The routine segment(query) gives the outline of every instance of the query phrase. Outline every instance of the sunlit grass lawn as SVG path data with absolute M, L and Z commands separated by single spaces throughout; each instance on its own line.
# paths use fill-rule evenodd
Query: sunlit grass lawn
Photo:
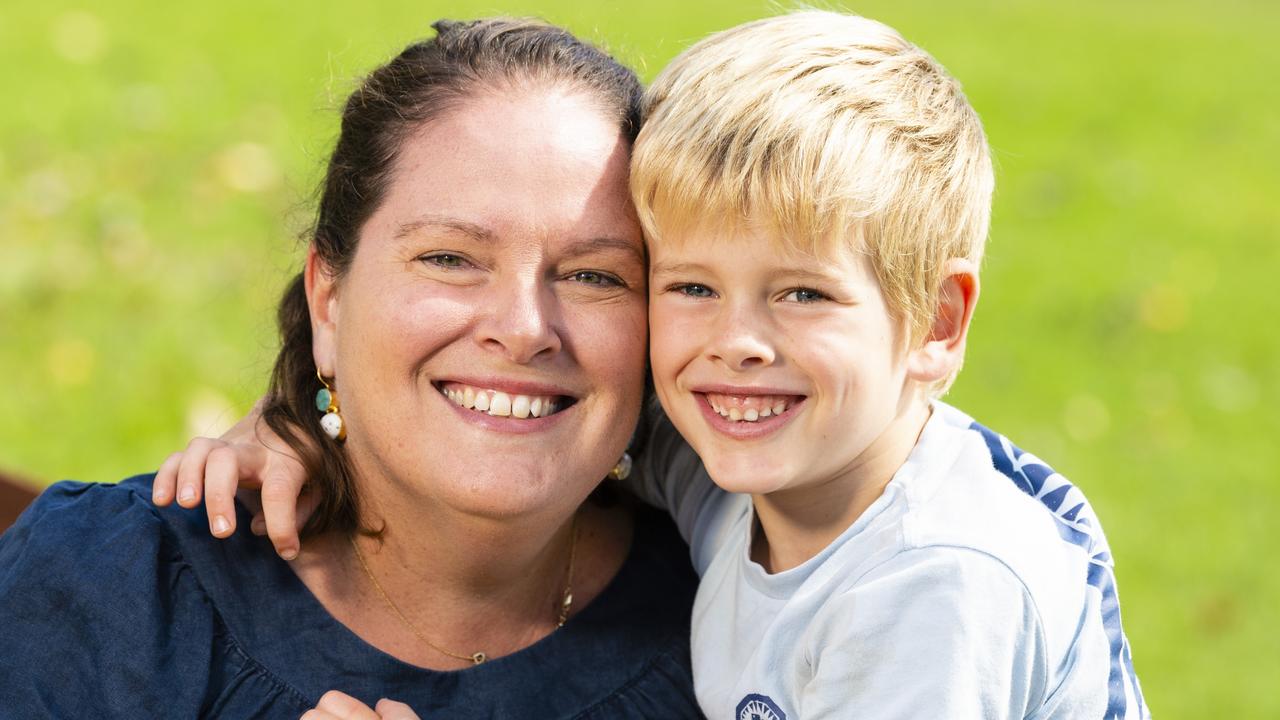
M 1160 717 L 1278 717 L 1280 574 L 1272 557 L 1280 546 L 1272 515 L 1280 505 L 1277 481 L 1279 337 L 1271 327 L 1280 233 L 1280 100 L 1272 35 L 1280 25 L 1278 5 L 1261 3 L 896 3 L 880 0 L 854 9 L 892 24 L 937 55 L 960 78 L 985 120 L 998 162 L 999 188 L 982 298 L 967 368 L 950 399 L 1058 467 L 1087 490 L 1101 514 L 1117 557 L 1126 625 L 1149 702 Z M 0 467 L 45 482 L 67 477 L 108 481 L 151 468 L 193 433 L 216 432 L 260 395 L 274 350 L 272 311 L 277 293 L 300 257 L 294 237 L 306 225 L 309 193 L 335 131 L 335 109 L 356 76 L 410 40 L 427 34 L 430 20 L 505 12 L 541 15 L 604 42 L 649 77 L 691 39 L 771 11 L 765 3 L 375 3 L 301 13 L 291 4 L 236 1 L 190 6 L 143 2 L 68 6 L 9 4 L 0 14 L 0 297 Z

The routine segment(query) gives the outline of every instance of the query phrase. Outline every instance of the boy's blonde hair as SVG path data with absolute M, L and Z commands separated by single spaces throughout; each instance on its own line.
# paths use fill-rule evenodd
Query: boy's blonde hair
M 986 139 L 979 118 L 962 93 L 959 84 L 932 57 L 887 26 L 865 18 L 826 11 L 808 10 L 748 23 L 710 36 L 678 56 L 657 78 L 645 98 L 645 117 L 632 160 L 631 190 L 647 236 L 659 242 L 679 242 L 681 234 L 700 229 L 718 232 L 757 226 L 786 250 L 817 254 L 850 250 L 868 253 L 892 313 L 907 324 L 913 344 L 926 336 L 937 303 L 943 263 L 954 256 L 980 261 L 988 229 L 994 180 Z

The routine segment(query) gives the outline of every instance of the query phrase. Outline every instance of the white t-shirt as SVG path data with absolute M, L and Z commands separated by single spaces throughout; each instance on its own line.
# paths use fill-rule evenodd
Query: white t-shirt
M 879 499 L 824 550 L 797 568 L 770 575 L 749 556 L 754 517 L 749 496 L 726 493 L 714 485 L 695 454 L 664 416 L 656 420 L 635 484 L 642 496 L 670 511 L 691 548 L 694 566 L 702 577 L 693 612 L 692 645 L 695 691 L 708 718 L 741 720 L 1074 718 L 1148 718 L 1121 625 L 1111 559 L 1100 525 L 1081 492 L 1039 460 L 945 404 L 937 403 L 918 443 Z

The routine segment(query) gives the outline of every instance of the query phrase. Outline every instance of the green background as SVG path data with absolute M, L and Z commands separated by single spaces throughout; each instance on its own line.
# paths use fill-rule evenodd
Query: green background
M 1280 229 L 1280 56 L 1274 48 L 1280 4 L 1222 1 L 1156 3 L 860 2 L 850 8 L 889 23 L 933 53 L 963 80 L 994 145 L 999 184 L 981 301 L 967 366 L 949 399 L 1055 465 L 1090 494 L 1115 550 L 1126 628 L 1149 703 L 1159 718 L 1280 717 L 1280 594 L 1277 467 L 1280 336 L 1272 327 Z M 66 477 L 108 481 L 151 468 L 194 433 L 217 433 L 261 394 L 274 350 L 272 308 L 285 277 L 300 262 L 296 234 L 306 226 L 310 194 L 336 130 L 336 109 L 358 75 L 422 35 L 433 19 L 505 13 L 539 15 L 605 44 L 649 79 L 675 52 L 709 32 L 777 11 L 764 2 L 382 2 L 308 7 L 280 2 L 226 0 L 180 7 L 176 3 L 8 4 L 0 12 L 0 423 L 0 468 L 43 483 Z

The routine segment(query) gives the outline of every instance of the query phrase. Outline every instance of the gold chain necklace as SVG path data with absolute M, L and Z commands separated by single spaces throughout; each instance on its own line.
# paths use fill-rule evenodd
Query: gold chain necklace
M 488 654 L 478 651 L 468 656 L 450 651 L 432 642 L 421 633 L 415 624 L 411 622 L 391 599 L 373 573 L 359 548 L 354 535 L 350 541 L 360 565 L 376 591 L 385 603 L 418 640 L 440 653 L 453 658 L 466 661 L 478 665 L 488 660 Z M 567 579 L 563 593 L 557 620 L 557 629 L 566 623 L 573 601 L 572 586 L 577 535 L 577 512 L 571 520 L 571 540 L 567 570 Z

